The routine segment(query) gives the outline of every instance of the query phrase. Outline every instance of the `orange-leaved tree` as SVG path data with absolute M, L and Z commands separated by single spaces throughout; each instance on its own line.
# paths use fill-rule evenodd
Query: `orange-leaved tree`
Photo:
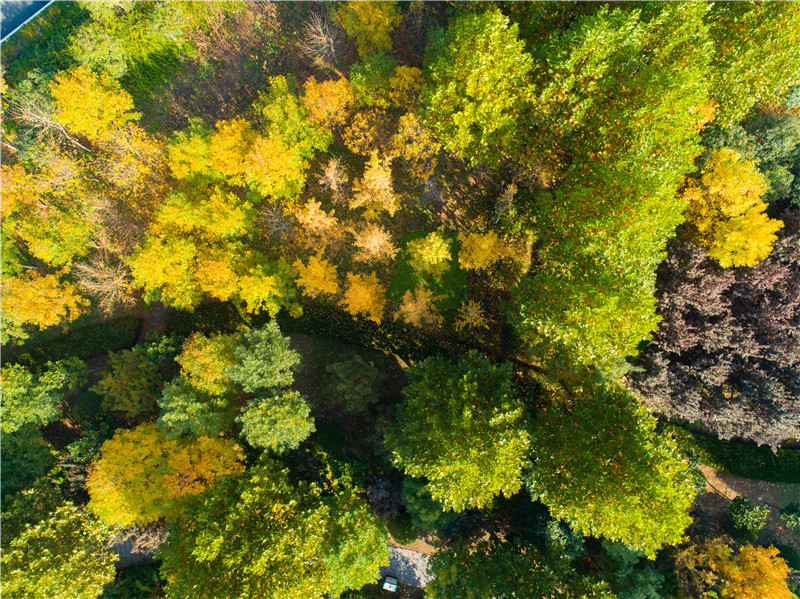
M 340 303 L 352 315 L 362 315 L 380 325 L 386 300 L 384 287 L 380 284 L 375 273 L 370 273 L 366 275 L 347 273 L 347 284 L 344 296 Z

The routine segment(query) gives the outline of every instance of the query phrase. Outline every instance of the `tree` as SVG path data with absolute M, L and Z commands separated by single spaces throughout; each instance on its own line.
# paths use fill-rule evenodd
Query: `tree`
M 424 530 L 437 530 L 442 529 L 458 517 L 455 512 L 445 509 L 441 503 L 433 499 L 427 489 L 427 484 L 426 480 L 406 476 L 403 480 L 402 493 L 402 500 L 410 516 L 413 525 Z
M 440 277 L 450 266 L 452 240 L 448 239 L 441 232 L 435 231 L 423 237 L 407 242 L 408 262 L 415 271 L 420 274 L 426 274 L 436 278 Z
M 489 329 L 489 323 L 484 314 L 482 306 L 479 302 L 472 300 L 463 301 L 459 308 L 458 315 L 454 325 L 457 331 L 462 331 L 465 327 Z
M 167 541 L 158 551 L 163 563 L 162 570 L 168 578 L 167 598 L 188 597 L 223 599 L 306 597 L 320 598 L 327 593 L 335 597 L 348 588 L 358 588 L 376 579 L 379 566 L 388 563 L 385 530 L 348 488 L 346 483 L 339 482 L 331 496 L 323 498 L 318 487 L 303 481 L 292 485 L 286 471 L 275 461 L 262 458 L 258 464 L 250 468 L 244 477 L 230 478 L 205 495 L 202 502 L 196 502 L 185 520 L 171 528 Z
M 397 420 L 402 426 L 391 431 L 386 440 L 393 462 L 411 476 L 428 478 L 430 495 L 448 509 L 461 511 L 469 507 L 486 507 L 496 495 L 512 496 L 521 486 L 520 474 L 526 463 L 530 441 L 522 405 L 512 392 L 510 364 L 496 366 L 473 349 L 457 363 L 449 363 L 440 357 L 433 357 L 407 369 L 408 382 L 403 391 L 404 401 L 398 409 Z
M 220 395 L 230 391 L 232 387 L 232 382 L 227 373 L 237 362 L 232 349 L 237 343 L 237 336 L 218 333 L 209 337 L 201 333 L 193 333 L 183 343 L 181 353 L 176 357 L 176 361 L 181 367 L 181 374 L 197 389 L 212 394 Z
M 418 96 L 424 82 L 424 78 L 420 69 L 403 65 L 398 65 L 393 76 L 389 81 L 389 98 L 393 104 L 400 108 L 411 109 L 415 107 L 418 101 Z M 414 114 L 410 113 L 405 116 L 415 120 Z
M 21 275 L 5 278 L 2 283 L 3 309 L 14 323 L 35 326 L 42 329 L 74 320 L 82 313 L 87 303 L 80 295 L 74 285 L 60 280 L 59 276 L 52 274 L 41 274 L 37 271 L 27 271 Z
M 433 176 L 438 162 L 437 157 L 441 149 L 441 145 L 434 138 L 417 116 L 412 113 L 408 113 L 400 118 L 397 132 L 392 139 L 394 154 L 408 164 L 410 172 L 417 179 L 423 181 Z
M 717 119 L 723 127 L 743 120 L 752 107 L 759 103 L 779 104 L 790 87 L 799 83 L 800 59 L 792 49 L 800 40 L 800 12 L 797 6 L 790 3 L 772 6 L 763 2 L 731 5 L 713 5 L 705 18 L 715 45 L 715 56 L 707 75 L 711 81 L 710 92 L 717 105 Z
M 459 263 L 462 268 L 467 269 L 483 269 L 502 259 L 506 252 L 500 240 L 494 231 L 490 231 L 486 233 L 473 233 L 459 235 L 460 246 L 459 253 Z
M 551 404 L 538 416 L 532 445 L 533 459 L 526 481 L 530 495 L 545 504 L 553 515 L 585 534 L 623 543 L 652 558 L 661 546 L 678 542 L 691 520 L 686 513 L 693 501 L 695 492 L 687 462 L 683 460 L 673 438 L 655 432 L 656 422 L 631 394 L 621 389 L 594 388 L 569 401 Z
M 355 195 L 350 201 L 351 209 L 365 208 L 364 219 L 376 219 L 380 211 L 385 211 L 392 217 L 400 207 L 400 199 L 396 194 L 393 187 L 391 171 L 391 159 L 380 159 L 377 153 L 373 152 L 365 171 L 363 178 L 354 184 Z
M 536 143 L 526 149 L 536 161 L 557 162 L 560 184 L 543 183 L 543 189 L 534 189 L 531 204 L 537 238 L 536 266 L 513 292 L 517 309 L 510 314 L 532 359 L 543 362 L 552 375 L 570 380 L 592 369 L 608 379 L 618 380 L 631 368 L 626 358 L 637 354 L 639 344 L 657 328 L 654 293 L 655 273 L 667 242 L 682 219 L 683 206 L 676 192 L 685 175 L 695 170 L 693 160 L 700 152 L 698 132 L 708 120 L 705 70 L 711 59 L 711 49 L 702 20 L 709 6 L 685 3 L 658 5 L 657 10 L 644 15 L 637 10 L 626 11 L 602 9 L 578 18 L 570 31 L 551 39 L 534 82 L 536 91 L 529 116 L 533 133 L 527 138 Z
M 662 317 L 658 332 L 637 363 L 645 370 L 629 377 L 630 385 L 643 399 L 651 410 L 673 419 L 701 423 L 709 431 L 725 439 L 742 438 L 769 445 L 775 449 L 783 440 L 800 437 L 800 425 L 796 416 L 800 407 L 800 354 L 794 337 L 800 323 L 800 259 L 797 217 L 787 213 L 785 227 L 770 256 L 754 267 L 731 270 L 723 269 L 700 248 L 688 242 L 674 242 L 658 274 L 658 310 Z
M 290 348 L 290 339 L 283 336 L 276 321 L 272 320 L 259 329 L 251 329 L 242 335 L 239 341 L 232 349 L 236 362 L 227 372 L 227 376 L 247 392 L 258 392 L 264 390 L 289 387 L 294 381 L 294 370 L 298 367 L 300 360 L 299 354 Z
M 342 136 L 346 146 L 354 153 L 369 156 L 374 152 L 380 153 L 387 147 L 388 133 L 386 123 L 389 118 L 385 111 L 377 109 L 370 109 L 355 113 Z
M 115 557 L 106 547 L 106 541 L 111 531 L 84 514 L 82 510 L 69 503 L 57 509 L 49 518 L 34 525 L 30 525 L 4 549 L 0 562 L 3 569 L 1 588 L 4 597 L 11 599 L 44 599 L 54 597 L 68 597 L 78 599 L 96 599 L 103 591 L 104 585 L 113 581 L 115 574 Z
M 407 290 L 402 299 L 399 309 L 394 315 L 396 319 L 401 319 L 410 325 L 419 327 L 426 326 L 439 326 L 443 320 L 442 316 L 438 313 L 433 303 L 437 298 L 433 296 L 432 292 L 427 289 L 423 286 L 419 286 L 413 290 Z
M 784 560 L 778 556 L 778 550 L 773 547 L 764 548 L 745 544 L 737 553 L 721 537 L 706 542 L 691 545 L 678 554 L 675 563 L 679 586 L 693 597 L 703 598 L 720 597 L 724 599 L 759 599 L 766 597 L 777 599 L 792 599 L 793 595 L 788 588 L 787 579 L 789 568 Z
M 713 150 L 698 181 L 690 180 L 682 195 L 683 200 L 687 203 L 687 219 L 693 227 L 695 238 L 699 244 L 707 248 L 710 256 L 718 260 L 723 267 L 755 265 L 768 256 L 777 237 L 776 233 L 783 225 L 781 221 L 770 219 L 764 213 L 768 205 L 760 201 L 767 189 L 767 182 L 752 162 L 746 161 L 735 151 L 728 149 Z
M 134 418 L 144 413 L 151 411 L 155 406 L 161 380 L 157 365 L 152 363 L 145 358 L 127 350 L 119 352 L 112 352 L 109 357 L 108 368 L 104 375 L 91 389 L 103 397 L 102 405 L 105 410 L 122 412 L 127 418 Z
M 239 408 L 236 398 L 231 391 L 214 394 L 197 387 L 183 376 L 179 376 L 165 385 L 158 402 L 161 411 L 156 425 L 166 430 L 166 437 L 172 439 L 188 433 L 198 436 L 214 437 L 231 431 Z
M 250 445 L 257 448 L 268 449 L 281 453 L 295 449 L 315 430 L 314 420 L 310 415 L 310 407 L 304 396 L 295 391 L 284 391 L 284 392 L 256 398 L 248 402 L 237 419 L 242 425 L 242 434 Z
M 359 250 L 353 257 L 357 261 L 370 263 L 375 262 L 382 262 L 391 260 L 395 257 L 397 250 L 390 233 L 382 226 L 374 222 L 368 222 L 354 232 L 355 237 L 354 244 Z
M 78 359 L 73 357 L 66 360 L 55 362 L 48 362 L 43 373 L 34 373 L 20 364 L 3 364 L 1 378 L 3 391 L 2 395 L 0 424 L 4 434 L 13 433 L 27 424 L 43 426 L 57 419 L 61 413 L 61 401 L 64 393 L 82 383 L 86 376 L 86 366 Z
M 392 46 L 390 36 L 391 31 L 395 28 L 402 18 L 395 2 L 385 1 L 370 2 L 362 1 L 355 1 L 346 4 L 336 10 L 334 17 L 342 26 L 348 35 L 355 39 L 360 57 L 365 57 L 373 53 L 388 52 Z
M 432 129 L 446 150 L 473 164 L 485 161 L 497 166 L 504 157 L 515 157 L 519 150 L 519 121 L 533 60 L 524 48 L 524 42 L 518 38 L 518 27 L 497 9 L 478 14 L 460 15 L 438 43 L 432 45 L 426 58 L 429 84 L 423 87 L 421 95 L 426 124 Z
M 298 270 L 298 275 L 297 284 L 304 289 L 304 294 L 310 297 L 316 297 L 321 294 L 337 294 L 339 290 L 337 267 L 321 257 L 323 252 L 319 252 L 316 256 L 310 256 L 307 265 L 303 265 L 302 261 L 298 259 L 293 266 Z
M 318 82 L 312 77 L 306 81 L 302 103 L 308 113 L 310 119 L 326 127 L 332 127 L 343 124 L 348 118 L 350 109 L 354 101 L 354 95 L 347 79 L 343 78 L 333 81 L 326 81 Z
M 173 519 L 179 517 L 188 497 L 199 494 L 219 476 L 240 473 L 244 470 L 240 448 L 232 440 L 210 437 L 170 439 L 152 423 L 145 423 L 131 430 L 121 429 L 101 446 L 99 459 L 94 463 L 87 482 L 90 497 L 89 508 L 107 523 L 122 526 L 147 523 L 162 518 Z
M 295 217 L 301 226 L 306 236 L 305 243 L 312 247 L 325 247 L 343 237 L 342 227 L 332 211 L 330 213 L 321 209 L 321 202 L 310 199 L 295 213 Z
M 527 543 L 520 541 L 501 541 L 495 538 L 472 542 L 460 540 L 433 555 L 430 561 L 431 581 L 426 588 L 426 595 L 434 599 L 482 599 L 488 597 L 519 597 L 563 599 L 578 597 L 585 599 L 614 599 L 614 595 L 608 591 L 606 584 L 576 572 L 571 559 L 555 553 L 544 553 Z
M 29 423 L 19 428 L 14 433 L 3 432 L 0 436 L 0 455 L 3 474 L 0 480 L 0 494 L 2 498 L 4 510 L 9 498 L 33 485 L 52 469 L 55 463 L 53 447 L 43 439 L 41 431 Z
M 386 300 L 384 287 L 379 282 L 374 272 L 366 275 L 347 273 L 347 284 L 343 298 L 339 303 L 353 316 L 363 315 L 368 319 L 380 324 Z
M 107 142 L 117 135 L 126 123 L 138 120 L 139 115 L 133 111 L 134 106 L 132 97 L 116 82 L 106 76 L 94 74 L 83 66 L 79 66 L 68 72 L 60 72 L 51 83 L 50 91 L 57 108 L 53 118 L 70 131 L 95 143 Z

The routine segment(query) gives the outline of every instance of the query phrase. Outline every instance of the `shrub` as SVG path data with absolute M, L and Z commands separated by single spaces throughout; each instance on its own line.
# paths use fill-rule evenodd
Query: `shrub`
M 734 537 L 741 540 L 754 541 L 757 537 L 761 530 L 765 527 L 769 512 L 769 508 L 755 506 L 750 500 L 742 496 L 738 496 L 732 501 L 729 507 L 729 521 Z
M 407 512 L 403 512 L 391 520 L 387 524 L 387 528 L 393 539 L 398 545 L 407 545 L 413 542 L 418 537 L 419 531 L 412 521 L 412 517 Z
M 446 510 L 442 504 L 432 498 L 426 487 L 427 481 L 411 477 L 406 477 L 403 482 L 402 497 L 414 525 L 425 530 L 435 530 L 444 528 L 456 518 L 457 514 L 450 510 Z
M 780 509 L 780 519 L 784 522 L 786 527 L 790 529 L 800 529 L 800 502 L 793 502 Z

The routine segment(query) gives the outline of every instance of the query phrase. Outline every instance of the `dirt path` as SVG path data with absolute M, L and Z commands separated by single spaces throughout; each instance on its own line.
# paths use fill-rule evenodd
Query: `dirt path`
M 766 527 L 759 537 L 759 542 L 763 543 L 780 544 L 793 546 L 796 550 L 800 550 L 800 531 L 787 530 L 779 518 L 779 509 L 792 502 L 800 500 L 800 484 L 776 483 L 743 478 L 728 474 L 702 464 L 700 467 L 707 480 L 706 493 L 700 495 L 697 500 L 699 508 L 723 529 L 727 518 L 729 502 L 738 496 L 744 496 L 758 506 L 770 508 L 770 516 Z

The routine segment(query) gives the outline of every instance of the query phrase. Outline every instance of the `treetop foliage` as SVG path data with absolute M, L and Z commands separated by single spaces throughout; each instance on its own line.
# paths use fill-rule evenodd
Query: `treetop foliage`
M 406 370 L 409 381 L 404 389 L 404 401 L 398 409 L 397 420 L 403 423 L 402 429 L 391 430 L 387 438 L 387 447 L 392 451 L 394 463 L 409 475 L 428 479 L 430 496 L 448 509 L 461 511 L 469 507 L 486 507 L 496 495 L 512 496 L 521 486 L 520 475 L 525 464 L 530 443 L 523 406 L 511 389 L 511 365 L 496 366 L 474 350 L 456 363 L 451 363 L 440 357 L 432 357 Z

